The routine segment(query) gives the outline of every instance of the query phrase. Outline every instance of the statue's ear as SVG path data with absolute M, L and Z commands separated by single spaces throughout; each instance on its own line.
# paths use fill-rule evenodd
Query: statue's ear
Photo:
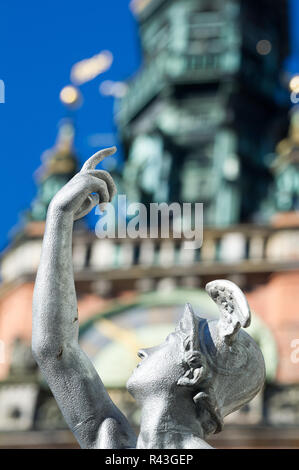
M 219 337 L 224 340 L 228 344 L 232 344 L 237 333 L 241 327 L 245 328 L 250 325 L 251 317 L 250 309 L 245 296 L 241 290 L 232 282 L 227 280 L 216 280 L 206 284 L 206 291 L 219 308 L 220 318 L 218 322 L 218 329 Z
M 200 367 L 195 367 L 195 368 L 191 366 L 190 367 L 180 379 L 178 380 L 177 385 L 193 388 L 196 388 L 202 380 L 203 379 L 204 371 L 204 366 L 199 364 L 197 365 Z
M 184 312 L 177 329 L 183 333 L 188 339 L 188 344 L 185 344 L 186 351 L 196 351 L 198 348 L 198 320 L 196 316 L 193 311 L 192 307 L 188 302 L 185 306 Z
M 202 379 L 204 371 L 203 358 L 199 351 L 198 326 L 199 320 L 194 313 L 191 305 L 187 302 L 184 312 L 177 329 L 181 333 L 185 336 L 184 344 L 185 360 L 188 365 L 188 369 L 182 377 L 178 380 L 177 384 L 182 386 L 193 387 L 197 386 Z

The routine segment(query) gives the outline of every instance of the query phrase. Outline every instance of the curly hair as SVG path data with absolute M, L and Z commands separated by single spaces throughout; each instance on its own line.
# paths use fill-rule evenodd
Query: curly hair
M 223 420 L 219 411 L 212 383 L 212 375 L 208 367 L 206 358 L 198 349 L 194 349 L 194 342 L 190 335 L 185 335 L 183 331 L 179 332 L 183 335 L 183 358 L 182 363 L 186 370 L 185 374 L 177 381 L 177 385 L 192 388 L 192 398 L 195 405 L 197 415 L 205 435 L 207 435 L 220 432 L 223 427 Z

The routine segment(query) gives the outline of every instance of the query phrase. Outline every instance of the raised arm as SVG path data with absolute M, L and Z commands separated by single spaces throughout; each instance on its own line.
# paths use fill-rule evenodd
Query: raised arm
M 98 152 L 86 162 L 81 171 L 58 192 L 49 206 L 40 264 L 35 285 L 33 305 L 33 323 L 32 346 L 33 354 L 54 395 L 67 423 L 83 448 L 113 448 L 134 447 L 136 438 L 127 420 L 111 400 L 101 380 L 89 359 L 80 348 L 78 342 L 78 313 L 72 261 L 72 233 L 74 220 L 84 216 L 96 205 L 110 202 L 116 191 L 112 178 L 107 172 L 95 169 L 96 165 L 106 156 L 113 154 L 116 149 L 112 148 Z

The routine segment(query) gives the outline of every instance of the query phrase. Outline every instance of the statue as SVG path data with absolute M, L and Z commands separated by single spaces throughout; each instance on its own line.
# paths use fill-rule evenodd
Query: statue
M 219 308 L 220 320 L 207 320 L 196 315 L 188 303 L 176 329 L 161 345 L 137 352 L 141 360 L 128 381 L 127 388 L 141 406 L 141 421 L 140 434 L 137 438 L 126 418 L 111 400 L 98 374 L 78 343 L 78 314 L 72 262 L 72 232 L 74 220 L 84 216 L 96 205 L 110 202 L 117 191 L 110 173 L 94 169 L 103 158 L 114 153 L 116 148 L 99 151 L 85 163 L 81 171 L 58 192 L 49 206 L 41 259 L 36 281 L 33 306 L 33 354 L 54 395 L 67 423 L 82 448 L 120 449 L 129 448 L 172 449 L 211 448 L 205 440 L 211 434 L 221 431 L 224 417 L 250 401 L 262 388 L 265 378 L 265 368 L 262 353 L 254 341 L 241 327 L 246 328 L 250 322 L 250 311 L 245 297 L 239 288 L 228 280 L 211 281 L 206 287 L 207 292 Z

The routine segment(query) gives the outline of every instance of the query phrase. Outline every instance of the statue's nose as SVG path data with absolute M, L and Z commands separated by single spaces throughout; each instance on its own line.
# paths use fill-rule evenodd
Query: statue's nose
M 143 359 L 147 357 L 148 357 L 148 355 L 146 351 L 147 350 L 142 349 L 140 350 L 139 350 L 137 354 L 139 358 Z

